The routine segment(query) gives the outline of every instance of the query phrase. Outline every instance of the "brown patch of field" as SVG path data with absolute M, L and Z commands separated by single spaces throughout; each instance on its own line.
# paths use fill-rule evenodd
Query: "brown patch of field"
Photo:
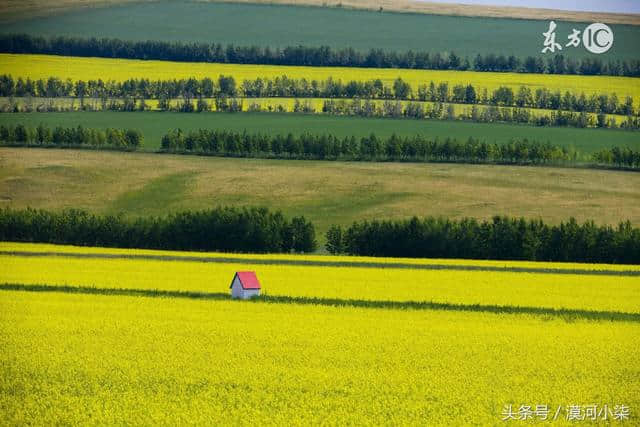
M 117 4 L 138 2 L 145 1 L 155 1 L 153 0 L 53 0 L 49 1 L 45 0 L 3 0 L 0 4 L 0 21 L 9 21 L 15 19 L 22 19 L 32 17 L 45 16 L 60 13 L 75 9 L 102 7 L 106 7 Z
M 303 6 L 330 7 L 337 7 L 381 11 L 388 11 L 406 13 L 417 13 L 443 15 L 525 19 L 573 21 L 578 22 L 604 22 L 614 24 L 640 25 L 640 14 L 628 14 L 570 11 L 550 9 L 507 6 L 498 6 L 455 4 L 441 3 L 426 1 L 398 0 L 234 0 L 231 2 L 242 3 L 289 4 Z M 228 2 L 224 0 L 203 0 L 201 1 Z

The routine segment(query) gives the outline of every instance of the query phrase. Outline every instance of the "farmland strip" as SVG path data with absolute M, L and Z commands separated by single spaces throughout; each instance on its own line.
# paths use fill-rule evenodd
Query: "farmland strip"
M 147 254 L 132 255 L 118 254 L 68 253 L 61 252 L 13 251 L 0 251 L 2 255 L 29 257 L 47 257 L 54 256 L 90 259 L 134 259 L 141 260 L 174 261 L 260 265 L 279 265 L 302 266 L 365 268 L 390 268 L 428 270 L 479 271 L 528 273 L 545 274 L 563 274 L 640 277 L 640 271 L 593 270 L 585 269 L 560 269 L 525 267 L 509 267 L 466 265 L 455 265 L 432 263 L 427 264 L 391 263 L 325 261 L 305 260 L 276 260 L 222 257 L 153 255 Z
M 397 310 L 436 310 L 491 313 L 496 314 L 519 314 L 561 317 L 567 320 L 598 320 L 640 322 L 640 314 L 636 313 L 571 309 L 559 309 L 539 307 L 440 303 L 428 301 L 394 301 L 308 297 L 299 297 L 280 295 L 264 295 L 249 301 L 256 303 L 289 304 L 382 309 Z M 229 295 L 225 293 L 217 293 L 199 292 L 134 289 L 128 288 L 124 289 L 102 288 L 87 286 L 61 286 L 41 284 L 26 285 L 26 284 L 4 283 L 0 285 L 0 290 L 9 291 L 42 292 L 54 292 L 114 296 L 129 296 L 223 300 L 229 300 Z

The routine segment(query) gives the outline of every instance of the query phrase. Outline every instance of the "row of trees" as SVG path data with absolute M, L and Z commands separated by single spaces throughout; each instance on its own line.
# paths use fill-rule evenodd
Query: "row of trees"
M 597 164 L 610 166 L 613 165 L 619 168 L 640 169 L 640 150 L 636 151 L 628 147 L 611 147 L 613 148 L 600 150 L 592 155 L 592 160 Z
M 577 159 L 577 153 L 571 150 L 535 141 L 514 141 L 504 144 L 488 143 L 470 137 L 465 143 L 451 138 L 430 140 L 421 136 L 407 137 L 393 135 L 388 138 L 381 138 L 373 134 L 359 139 L 353 136 L 341 138 L 326 134 L 318 135 L 306 133 L 296 136 L 290 133 L 286 136 L 282 135 L 253 134 L 228 131 L 202 129 L 185 133 L 176 128 L 162 137 L 161 150 L 165 152 L 180 153 L 198 153 L 225 156 L 252 157 L 270 157 L 300 159 L 404 161 L 432 161 L 485 163 L 490 162 L 523 164 L 527 163 L 538 164 L 567 162 Z
M 381 104 L 368 100 L 363 101 L 359 100 L 348 101 L 344 100 L 324 100 L 322 110 L 326 114 L 368 117 L 382 117 L 423 119 L 460 120 L 488 123 L 500 122 L 526 124 L 537 126 L 563 126 L 583 128 L 587 127 L 636 129 L 640 129 L 640 117 L 628 115 L 619 124 L 614 117 L 608 117 L 602 112 L 594 116 L 583 111 L 579 113 L 559 110 L 537 113 L 530 109 L 517 107 L 499 107 L 492 105 L 485 107 L 472 106 L 457 113 L 453 104 L 439 103 L 429 104 L 413 102 L 408 103 L 385 101 Z M 296 101 L 293 112 L 314 112 L 309 103 L 300 103 Z M 258 110 L 250 108 L 251 112 Z
M 619 122 L 615 117 L 600 113 L 596 115 L 584 112 L 566 112 L 561 110 L 537 112 L 531 109 L 515 107 L 479 106 L 475 105 L 457 109 L 454 104 L 436 102 L 432 104 L 428 103 L 397 101 L 356 100 L 324 100 L 320 111 L 325 114 L 363 117 L 453 120 L 471 121 L 481 123 L 512 123 L 542 126 L 617 128 L 632 130 L 640 128 L 640 116 L 629 115 Z M 245 108 L 245 100 L 241 98 L 215 98 L 212 102 L 202 98 L 195 100 L 186 99 L 170 102 L 166 100 L 158 102 L 157 107 L 160 111 L 185 112 L 239 112 L 316 113 L 316 107 L 311 100 L 295 100 L 292 107 L 288 101 L 276 102 L 269 100 L 263 102 L 253 101 Z M 151 106 L 143 99 L 136 101 L 130 97 L 121 100 L 113 99 L 101 106 L 94 103 L 75 104 L 75 99 L 55 101 L 49 97 L 45 102 L 34 102 L 32 98 L 19 102 L 14 99 L 0 104 L 0 112 L 40 112 L 113 111 L 129 112 L 138 111 L 151 111 Z
M 327 233 L 326 249 L 333 254 L 342 253 L 365 256 L 447 258 L 548 261 L 635 264 L 640 263 L 640 229 L 634 227 L 627 221 L 614 228 L 608 225 L 598 226 L 591 221 L 579 224 L 573 218 L 558 225 L 548 225 L 539 220 L 529 220 L 495 216 L 491 221 L 479 221 L 472 219 L 454 220 L 430 217 L 419 219 L 415 217 L 408 220 L 356 222 L 346 229 L 333 225 Z
M 599 226 L 590 221 L 579 225 L 572 217 L 568 222 L 557 225 L 548 225 L 539 220 L 530 220 L 499 217 L 480 222 L 474 219 L 453 220 L 431 217 L 420 219 L 415 217 L 410 220 L 355 222 L 349 227 L 331 226 L 326 235 L 326 248 L 330 253 L 374 256 L 519 260 L 634 264 L 640 263 L 640 229 L 634 227 L 627 221 L 614 228 L 610 226 Z M 121 215 L 100 216 L 73 209 L 56 212 L 28 208 L 20 210 L 6 208 L 0 209 L 0 240 L 110 247 L 239 252 L 313 252 L 316 248 L 314 225 L 303 217 L 286 218 L 279 212 L 271 212 L 264 208 L 242 208 L 221 207 L 209 210 L 180 212 L 163 217 L 126 218 Z
M 185 133 L 177 128 L 164 135 L 161 140 L 161 152 L 201 154 L 223 156 L 301 159 L 433 162 L 496 163 L 521 164 L 546 164 L 575 162 L 581 159 L 575 150 L 536 141 L 514 140 L 504 144 L 488 143 L 471 137 L 464 142 L 449 138 L 429 140 L 421 136 L 407 137 L 393 135 L 388 138 L 380 138 L 374 134 L 359 139 L 354 136 L 341 138 L 328 134 L 274 135 L 202 129 Z M 13 126 L 0 125 L 0 144 L 57 147 L 88 147 L 100 149 L 136 150 L 142 143 L 144 138 L 140 131 L 132 129 L 91 129 L 81 126 L 64 128 L 59 126 L 53 129 L 41 124 L 34 128 L 19 124 Z M 612 147 L 593 154 L 591 159 L 595 164 L 633 169 L 640 168 L 640 152 L 626 147 Z
M 0 241 L 38 242 L 87 246 L 235 252 L 310 252 L 316 249 L 314 225 L 302 217 L 285 218 L 280 212 L 271 212 L 265 208 L 244 208 L 220 207 L 215 209 L 183 212 L 161 217 L 141 217 L 133 219 L 118 215 L 98 216 L 85 211 L 72 209 L 58 212 L 31 209 L 17 210 L 6 208 L 0 210 Z
M 18 145 L 30 145 L 72 147 L 89 147 L 122 150 L 135 150 L 144 142 L 144 137 L 140 131 L 133 129 L 118 129 L 108 128 L 104 130 L 87 128 L 80 125 L 76 127 L 64 127 L 58 126 L 53 129 L 41 124 L 34 128 L 21 124 L 14 125 L 0 125 L 0 143 Z
M 64 80 L 53 76 L 48 78 L 35 80 L 19 77 L 15 80 L 12 75 L 2 74 L 0 78 L 0 96 L 18 96 L 23 97 L 28 96 L 53 98 L 58 97 L 97 98 L 122 98 L 129 97 L 137 99 L 151 99 L 174 98 L 185 96 L 194 97 L 199 96 L 208 97 L 221 96 L 238 96 L 238 89 L 235 79 L 231 76 L 220 75 L 215 81 L 208 77 L 200 79 L 193 78 L 185 79 L 162 80 L 138 79 L 133 78 L 120 82 L 112 80 L 72 80 L 68 78 Z
M 533 108 L 612 114 L 631 115 L 635 113 L 632 97 L 628 96 L 622 102 L 615 94 L 593 94 L 588 96 L 583 93 L 552 91 L 545 88 L 532 89 L 524 85 L 515 90 L 506 86 L 501 86 L 492 91 L 472 85 L 451 85 L 447 82 L 432 82 L 418 86 L 416 92 L 403 78 L 397 78 L 392 85 L 386 85 L 379 79 L 363 81 L 352 80 L 345 83 L 330 77 L 323 81 L 290 78 L 285 75 L 271 79 L 267 78 L 245 79 L 238 86 L 233 76 L 220 75 L 216 80 L 210 78 L 161 80 L 131 79 L 121 82 L 97 80 L 65 80 L 55 77 L 35 80 L 19 78 L 15 80 L 11 75 L 3 74 L 0 78 L 0 97 L 76 97 L 82 102 L 87 98 L 107 100 L 112 98 L 127 99 L 153 99 L 166 100 L 178 98 L 188 99 L 222 97 L 239 97 L 262 98 L 267 97 L 388 99 L 409 100 Z
M 290 133 L 286 135 L 251 134 L 222 130 L 201 130 L 185 132 L 176 128 L 163 136 L 161 142 L 161 152 L 243 157 L 259 157 L 293 159 L 380 161 L 442 162 L 523 164 L 556 164 L 581 161 L 579 153 L 575 150 L 536 141 L 512 140 L 508 143 L 488 143 L 472 137 L 463 142 L 451 138 L 430 140 L 422 136 L 405 137 L 394 134 L 388 138 L 381 138 L 373 134 L 359 139 L 354 136 L 340 138 L 334 135 L 304 133 L 297 136 Z M 612 147 L 593 154 L 591 160 L 594 164 L 621 168 L 640 169 L 640 152 L 627 147 Z
M 619 128 L 631 130 L 640 129 L 640 116 L 628 115 L 621 121 L 616 120 L 616 116 L 607 116 L 604 112 L 594 115 L 583 111 L 579 113 L 559 110 L 537 112 L 531 109 L 516 107 L 479 106 L 474 105 L 456 109 L 454 104 L 436 102 L 432 103 L 380 100 L 324 100 L 321 109 L 323 113 L 334 115 L 387 118 L 429 119 L 474 121 L 480 123 L 492 123 L 496 122 L 526 124 L 536 126 Z M 102 111 L 106 110 L 127 112 L 152 110 L 144 99 L 136 100 L 132 98 L 112 99 L 98 105 L 94 102 L 76 105 L 75 99 L 55 101 L 51 97 L 42 102 L 35 102 L 31 97 L 21 102 L 11 98 L 8 102 L 0 103 L 0 112 L 51 112 Z M 186 112 L 240 112 L 245 111 L 245 99 L 220 97 L 211 101 L 201 98 L 194 100 L 187 98 L 171 102 L 166 99 L 158 101 L 157 108 L 161 111 Z M 306 113 L 317 113 L 316 108 L 310 99 L 301 100 L 295 99 L 292 107 L 285 101 L 273 103 L 270 99 L 264 102 L 252 101 L 246 108 L 247 112 Z
M 496 54 L 478 55 L 471 59 L 452 53 L 408 52 L 390 52 L 375 48 L 363 53 L 352 48 L 336 49 L 329 47 L 290 46 L 283 48 L 276 48 L 252 46 L 240 47 L 230 44 L 226 46 L 214 43 L 196 43 L 149 41 L 127 41 L 116 39 L 97 38 L 53 37 L 47 38 L 22 34 L 8 34 L 0 36 L 0 52 L 50 54 L 71 56 L 166 60 L 189 62 L 206 62 L 311 66 L 328 66 L 460 70 L 566 74 L 640 76 L 640 60 L 604 62 L 599 58 L 566 59 L 561 55 L 552 56 L 545 61 L 540 57 L 529 56 L 525 58 Z

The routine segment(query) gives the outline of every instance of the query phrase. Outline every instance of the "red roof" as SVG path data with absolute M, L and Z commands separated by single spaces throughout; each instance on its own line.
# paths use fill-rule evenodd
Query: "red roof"
M 256 275 L 254 271 L 246 271 L 242 272 L 236 272 L 236 273 L 230 287 L 232 287 L 234 281 L 236 276 L 239 278 L 241 285 L 243 289 L 261 289 L 261 286 Z

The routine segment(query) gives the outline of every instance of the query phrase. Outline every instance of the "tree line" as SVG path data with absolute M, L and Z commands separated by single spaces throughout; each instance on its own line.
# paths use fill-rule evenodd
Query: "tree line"
M 473 121 L 479 123 L 511 123 L 545 127 L 549 126 L 587 128 L 617 128 L 629 130 L 640 130 L 640 116 L 626 116 L 619 122 L 616 117 L 600 113 L 594 115 L 584 112 L 580 113 L 560 110 L 537 112 L 531 109 L 515 107 L 479 106 L 475 105 L 456 111 L 455 105 L 437 102 L 432 104 L 410 101 L 394 101 L 386 100 L 382 102 L 356 99 L 352 100 L 324 100 L 320 111 L 325 114 L 374 118 L 393 118 Z M 245 108 L 244 100 L 240 98 L 215 98 L 212 103 L 200 97 L 195 103 L 190 100 L 182 100 L 171 103 L 167 100 L 158 102 L 158 111 L 183 112 L 189 113 L 214 111 L 234 113 L 239 112 L 262 113 L 296 113 L 311 114 L 319 112 L 309 99 L 301 100 L 295 99 L 292 107 L 286 102 L 274 104 L 270 102 L 263 104 L 254 100 Z M 68 104 L 55 102 L 51 99 L 44 103 L 34 104 L 32 99 L 26 99 L 22 105 L 14 100 L 7 103 L 0 103 L 0 112 L 28 113 L 37 112 L 117 111 L 122 112 L 151 111 L 151 107 L 142 99 L 136 101 L 131 98 L 120 100 L 112 99 L 102 109 L 91 104 L 76 106 L 73 100 Z
M 559 110 L 537 112 L 531 109 L 516 107 L 481 106 L 475 105 L 457 111 L 454 104 L 436 102 L 431 104 L 426 102 L 379 100 L 324 100 L 320 111 L 325 114 L 377 118 L 399 118 L 473 121 L 479 123 L 511 123 L 545 127 L 549 126 L 587 128 L 617 128 L 629 130 L 640 130 L 640 115 L 627 115 L 619 122 L 615 116 L 609 116 L 604 113 L 594 115 L 584 112 L 575 112 Z M 99 108 L 88 102 L 76 107 L 74 97 L 69 104 L 56 103 L 50 98 L 45 102 L 34 105 L 33 98 L 27 98 L 21 106 L 15 99 L 0 105 L 0 112 L 35 112 L 116 111 L 121 112 L 150 111 L 151 108 L 144 99 L 136 100 L 132 98 L 110 99 Z M 203 98 L 198 98 L 195 102 L 189 98 L 171 102 L 167 99 L 159 100 L 157 106 L 159 111 L 182 112 L 190 113 L 215 111 L 232 113 L 245 111 L 245 100 L 241 98 L 233 98 L 219 97 L 211 102 Z M 293 107 L 289 107 L 288 102 L 273 104 L 268 101 L 265 105 L 254 100 L 246 107 L 246 112 L 259 113 L 285 113 L 289 112 L 308 114 L 317 113 L 316 108 L 309 99 L 295 99 Z
M 468 218 L 458 220 L 430 217 L 419 219 L 356 222 L 344 229 L 340 226 L 332 225 L 326 234 L 326 248 L 330 253 L 369 256 L 515 260 L 633 264 L 640 264 L 640 229 L 632 227 L 629 221 L 621 223 L 616 228 L 606 225 L 598 226 L 592 220 L 579 225 L 574 218 L 556 225 L 549 225 L 539 220 L 529 220 L 496 216 L 490 221 L 480 221 Z M 151 249 L 267 253 L 311 252 L 316 249 L 314 225 L 303 217 L 285 218 L 281 212 L 271 212 L 265 208 L 245 208 L 219 207 L 214 209 L 182 212 L 160 217 L 127 218 L 122 215 L 95 215 L 83 210 L 69 209 L 55 212 L 37 209 L 0 208 L 0 241 L 32 242 L 92 246 Z
M 537 113 L 528 108 L 512 107 L 500 107 L 493 105 L 479 108 L 476 104 L 457 113 L 454 104 L 436 102 L 431 105 L 417 102 L 403 103 L 399 101 L 393 101 L 385 100 L 382 104 L 369 100 L 363 100 L 356 99 L 351 101 L 343 100 L 323 100 L 322 112 L 327 114 L 351 116 L 423 119 L 456 120 L 471 121 L 481 123 L 492 123 L 496 122 L 526 124 L 536 126 L 554 126 L 584 128 L 588 127 L 609 128 L 618 128 L 633 130 L 640 128 L 640 117 L 629 115 L 619 122 L 613 117 L 609 117 L 604 113 L 599 113 L 594 116 L 586 112 L 576 112 L 559 110 Z M 314 109 L 308 101 L 301 103 L 296 99 L 293 112 L 314 113 Z M 248 111 L 262 111 L 260 106 L 251 104 Z
M 289 159 L 380 161 L 437 162 L 523 164 L 537 165 L 575 163 L 581 161 L 579 153 L 575 150 L 536 141 L 522 140 L 512 140 L 507 143 L 490 143 L 471 137 L 464 141 L 459 141 L 455 138 L 429 139 L 422 136 L 399 136 L 394 134 L 387 138 L 378 137 L 374 134 L 359 138 L 348 136 L 341 138 L 334 135 L 305 133 L 298 135 L 270 135 L 266 134 L 202 129 L 184 132 L 180 129 L 173 129 L 163 136 L 161 142 L 161 152 L 241 157 L 259 157 Z M 594 154 L 591 159 L 595 164 L 629 169 L 640 168 L 640 152 L 627 148 L 613 147 Z
M 436 162 L 523 164 L 538 165 L 576 163 L 584 160 L 576 150 L 536 141 L 522 140 L 512 140 L 507 143 L 489 143 L 470 137 L 465 141 L 459 141 L 455 138 L 429 139 L 422 136 L 399 136 L 394 134 L 387 138 L 378 137 L 374 133 L 364 137 L 347 136 L 342 138 L 329 134 L 313 134 L 309 133 L 280 135 L 201 129 L 184 132 L 180 129 L 172 129 L 161 138 L 160 153 L 197 154 L 232 157 L 329 160 Z M 103 149 L 136 150 L 144 140 L 142 132 L 132 129 L 93 129 L 81 127 L 64 127 L 58 126 L 53 129 L 41 124 L 34 128 L 18 124 L 14 126 L 0 125 L 0 144 L 18 146 L 64 147 Z M 590 159 L 595 165 L 632 169 L 640 169 L 640 152 L 627 147 L 614 147 L 603 149 L 593 154 Z
M 95 215 L 82 210 L 70 209 L 57 212 L 29 208 L 18 210 L 7 208 L 0 209 L 0 241 L 34 242 L 106 247 L 233 252 L 312 252 L 316 249 L 315 230 L 313 224 L 301 216 L 288 219 L 279 212 L 271 212 L 265 208 L 247 208 L 219 207 L 214 209 L 182 212 L 162 217 L 149 217 L 127 218 L 121 215 Z
M 315 47 L 307 46 L 270 47 L 222 45 L 218 43 L 198 43 L 151 41 L 129 41 L 112 38 L 82 38 L 57 36 L 48 38 L 23 34 L 0 35 L 0 52 L 15 53 L 49 54 L 70 56 L 179 61 L 184 62 L 202 62 L 310 66 L 329 66 L 453 70 L 593 75 L 640 76 L 640 60 L 611 60 L 606 62 L 598 58 L 587 57 L 580 59 L 566 58 L 562 55 L 555 55 L 545 60 L 541 57 L 528 56 L 524 58 L 499 54 L 477 55 L 473 58 L 463 57 L 453 52 L 446 53 L 421 51 L 396 52 L 373 48 L 365 52 L 350 48 L 336 49 L 326 46 Z
M 57 126 L 53 129 L 41 124 L 34 128 L 20 124 L 14 125 L 0 125 L 0 143 L 15 145 L 29 145 L 71 147 L 86 147 L 123 150 L 135 150 L 144 142 L 144 137 L 140 131 L 133 129 L 116 129 L 112 128 L 102 129 L 85 128 L 81 125 L 74 127 L 67 127 Z
M 568 162 L 576 159 L 577 153 L 565 148 L 535 141 L 519 140 L 504 144 L 489 143 L 470 137 L 467 141 L 461 142 L 454 138 L 436 139 L 431 140 L 421 136 L 410 137 L 394 135 L 384 139 L 373 134 L 360 138 L 353 136 L 341 138 L 330 134 L 315 134 L 305 133 L 298 135 L 273 135 L 222 130 L 211 130 L 203 129 L 186 132 L 176 128 L 163 136 L 161 142 L 161 151 L 172 153 L 195 153 L 224 156 L 249 157 L 267 157 L 291 159 L 396 161 L 489 163 L 540 164 Z
M 605 165 L 612 165 L 619 168 L 640 169 L 640 150 L 636 151 L 628 147 L 611 147 L 613 148 L 600 150 L 592 155 L 592 159 L 596 164 Z
M 617 228 L 606 225 L 598 226 L 592 220 L 579 224 L 572 218 L 557 225 L 546 224 L 539 220 L 529 220 L 496 216 L 492 220 L 479 222 L 475 219 L 452 220 L 444 218 L 427 217 L 422 219 L 415 217 L 405 220 L 368 221 L 356 222 L 344 229 L 339 226 L 333 226 L 328 230 L 326 248 L 330 253 L 366 256 L 439 258 L 453 258 L 544 261 L 631 264 L 640 264 L 640 229 L 632 227 L 630 221 L 620 223 Z
M 130 79 L 121 82 L 97 80 L 65 80 L 55 77 L 35 80 L 19 78 L 15 79 L 10 75 L 2 74 L 0 78 L 0 97 L 76 97 L 82 101 L 86 98 L 101 99 L 105 104 L 110 98 L 131 99 L 151 99 L 166 100 L 180 98 L 188 100 L 204 98 L 246 97 L 253 98 L 275 97 L 298 98 L 349 98 L 409 100 L 464 104 L 476 104 L 509 107 L 531 108 L 626 115 L 634 115 L 633 97 L 628 96 L 621 101 L 616 94 L 593 94 L 588 96 L 583 92 L 579 94 L 567 90 L 563 93 L 543 88 L 532 89 L 521 85 L 515 92 L 511 87 L 501 86 L 491 91 L 468 84 L 451 85 L 447 82 L 433 82 L 418 86 L 416 91 L 399 76 L 391 85 L 386 85 L 379 79 L 361 81 L 353 80 L 346 82 L 330 77 L 324 80 L 293 79 L 283 75 L 273 79 L 267 78 L 245 79 L 239 85 L 233 76 L 220 75 L 217 79 L 205 78 L 174 79 L 170 80 Z

